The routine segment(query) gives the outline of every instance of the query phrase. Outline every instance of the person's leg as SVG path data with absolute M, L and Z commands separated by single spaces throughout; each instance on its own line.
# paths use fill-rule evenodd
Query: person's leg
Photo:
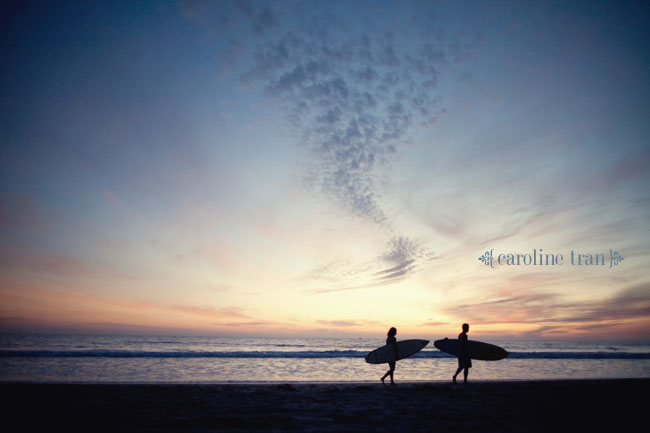
M 392 383 L 393 379 L 393 373 L 395 366 L 395 364 L 389 362 L 389 369 L 384 375 L 381 379 L 382 383 L 384 383 L 385 378 L 389 376 L 390 374 L 391 380 Z
M 458 367 L 458 368 L 453 376 L 453 383 L 456 383 L 456 379 L 457 375 L 464 369 L 462 367 Z
M 469 368 L 465 367 L 467 368 L 464 368 L 464 383 L 467 383 L 467 380 Z

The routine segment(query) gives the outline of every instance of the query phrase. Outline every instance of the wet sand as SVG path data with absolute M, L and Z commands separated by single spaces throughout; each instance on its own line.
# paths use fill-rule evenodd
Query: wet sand
M 471 382 L 467 385 L 446 383 L 400 383 L 394 387 L 383 387 L 381 383 L 289 384 L 157 384 L 0 384 L 0 391 L 10 401 L 3 408 L 5 426 L 17 423 L 20 431 L 55 431 L 222 432 L 264 431 L 331 432 L 349 431 L 370 432 L 505 432 L 618 431 L 646 424 L 646 395 L 650 387 L 650 379 L 626 380 L 516 381 Z

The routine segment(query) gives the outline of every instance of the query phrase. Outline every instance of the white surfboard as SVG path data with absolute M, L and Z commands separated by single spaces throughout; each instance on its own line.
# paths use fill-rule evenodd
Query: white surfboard
M 365 357 L 366 363 L 377 364 L 386 363 L 406 358 L 411 356 L 419 351 L 429 343 L 429 340 L 412 339 L 408 340 L 402 340 L 397 342 L 397 348 L 398 356 L 396 360 L 393 345 L 386 345 L 372 351 Z

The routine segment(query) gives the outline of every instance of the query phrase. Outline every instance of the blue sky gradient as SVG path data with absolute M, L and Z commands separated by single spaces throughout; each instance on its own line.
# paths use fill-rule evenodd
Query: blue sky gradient
M 646 2 L 457 2 L 184 1 L 178 2 L 19 2 L 3 7 L 0 154 L 0 326 L 7 330 L 103 330 L 237 334 L 369 334 L 393 325 L 417 335 L 449 333 L 468 320 L 477 334 L 542 338 L 650 338 L 650 78 L 650 37 L 647 30 L 650 8 Z M 478 259 L 486 250 L 526 254 L 538 249 L 556 253 L 619 253 L 626 259 L 615 267 L 485 267 Z

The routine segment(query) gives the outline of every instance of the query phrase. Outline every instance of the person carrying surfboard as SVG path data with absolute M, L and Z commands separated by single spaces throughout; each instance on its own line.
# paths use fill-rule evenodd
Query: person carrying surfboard
M 389 369 L 381 379 L 382 383 L 385 385 L 384 379 L 390 375 L 391 385 L 394 385 L 394 373 L 396 365 L 396 361 L 398 357 L 397 341 L 395 336 L 397 332 L 396 327 L 391 327 L 388 332 L 387 335 L 386 345 L 392 346 L 394 349 L 395 361 L 388 361 Z
M 458 353 L 458 368 L 456 372 L 453 376 L 453 383 L 457 383 L 456 380 L 457 375 L 462 371 L 464 371 L 464 382 L 462 383 L 467 383 L 468 371 L 472 366 L 471 359 L 469 355 L 468 344 L 468 338 L 467 334 L 469 330 L 469 325 L 465 322 L 462 326 L 462 333 L 458 337 L 460 345 L 460 349 Z

